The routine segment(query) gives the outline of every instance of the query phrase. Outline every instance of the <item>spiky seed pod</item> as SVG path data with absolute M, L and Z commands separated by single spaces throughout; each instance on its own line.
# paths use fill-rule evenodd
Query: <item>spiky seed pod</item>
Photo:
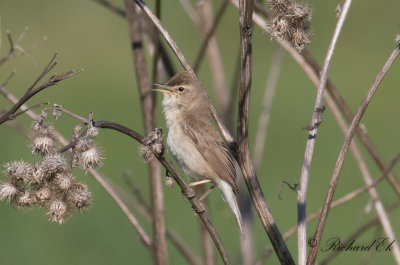
M 95 138 L 97 136 L 99 132 L 98 133 L 98 128 L 91 126 L 87 131 L 87 136 L 93 138 Z
M 55 199 L 48 204 L 48 210 L 47 214 L 49 218 L 50 221 L 53 222 L 61 224 L 64 222 L 68 214 L 68 208 L 67 204 L 63 201 L 58 199 Z
M 52 192 L 50 188 L 46 186 L 45 186 L 37 190 L 35 194 L 38 201 L 42 204 L 48 201 L 52 196 Z
M 6 164 L 5 167 L 4 173 L 9 177 L 11 182 L 23 181 L 24 183 L 28 183 L 31 181 L 32 169 L 30 165 L 24 161 L 20 160 L 21 161 L 13 161 Z
M 95 141 L 87 137 L 83 137 L 79 139 L 75 147 L 74 148 L 77 153 L 81 153 L 95 146 Z
M 144 146 L 140 146 L 139 151 L 140 154 L 144 161 L 144 162 L 148 163 L 152 161 L 154 159 L 154 155 L 152 150 L 151 150 L 150 146 L 142 145 Z
M 33 183 L 37 184 L 42 182 L 44 178 L 44 171 L 41 167 L 40 164 L 36 164 L 32 171 L 32 178 L 31 176 L 32 183 Z
M 36 198 L 33 196 L 27 191 L 21 193 L 19 197 L 18 195 L 16 199 L 12 201 L 14 205 L 14 206 L 19 207 L 29 206 L 35 203 L 36 203 Z
M 74 179 L 71 173 L 69 172 L 62 172 L 64 173 L 60 173 L 56 174 L 55 179 L 54 177 L 54 182 L 61 191 L 68 191 L 71 187 L 73 183 Z
M 64 172 L 68 171 L 68 167 L 67 167 L 65 158 L 60 154 L 56 153 L 58 154 L 52 154 L 45 156 L 41 164 L 41 168 L 43 169 L 46 178 L 49 179 L 54 178 L 55 174 Z
M 49 154 L 53 151 L 54 145 L 54 140 L 50 137 L 46 135 L 38 135 L 34 137 L 31 145 L 32 153 L 32 154 L 36 154 L 45 155 Z
M 5 201 L 5 200 L 9 202 L 11 201 L 17 196 L 18 190 L 16 186 L 9 182 L 5 182 L 0 185 L 0 201 Z
M 171 177 L 170 176 L 166 176 L 165 181 L 165 185 L 170 188 L 172 187 L 174 183 L 174 179 Z
M 95 147 L 93 147 L 85 151 L 80 154 L 81 162 L 82 165 L 84 169 L 86 169 L 101 166 L 102 164 L 102 153 L 99 148 Z
M 69 191 L 67 200 L 70 207 L 73 207 L 80 211 L 81 211 L 85 210 L 91 206 L 92 198 L 92 196 L 86 185 L 82 183 L 78 182 L 74 183 Z
M 300 52 L 304 49 L 305 45 L 309 43 L 310 32 L 311 10 L 305 3 L 298 3 L 293 0 L 269 0 L 274 16 L 266 25 L 266 29 L 270 34 L 273 39 L 279 39 L 292 45 Z

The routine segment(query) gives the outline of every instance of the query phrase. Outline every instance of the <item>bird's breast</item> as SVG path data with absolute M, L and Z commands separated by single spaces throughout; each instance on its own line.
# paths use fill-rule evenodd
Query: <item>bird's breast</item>
M 185 134 L 184 132 L 178 124 L 170 124 L 167 139 L 167 147 L 169 151 L 179 165 L 181 167 L 185 174 L 196 179 L 209 179 L 214 180 L 215 173 L 195 146 Z

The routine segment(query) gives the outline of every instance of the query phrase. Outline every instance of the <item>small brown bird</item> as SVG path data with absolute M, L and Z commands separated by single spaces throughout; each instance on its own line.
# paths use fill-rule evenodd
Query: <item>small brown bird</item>
M 167 125 L 169 129 L 167 140 L 167 147 L 169 151 L 180 166 L 185 174 L 197 180 L 211 180 L 221 191 L 223 196 L 235 215 L 243 237 L 243 225 L 241 216 L 237 201 L 238 187 L 235 181 L 236 177 L 235 161 L 227 145 L 211 122 L 209 107 L 211 103 L 206 91 L 200 82 L 188 72 L 181 72 L 172 77 L 166 84 L 160 85 L 163 89 L 155 89 L 155 91 L 161 92 L 165 95 L 162 103 Z

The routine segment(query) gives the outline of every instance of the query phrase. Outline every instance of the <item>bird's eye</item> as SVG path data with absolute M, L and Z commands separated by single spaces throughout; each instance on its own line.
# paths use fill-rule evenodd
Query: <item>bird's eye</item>
M 178 90 L 179 92 L 183 92 L 184 91 L 184 87 L 179 87 Z

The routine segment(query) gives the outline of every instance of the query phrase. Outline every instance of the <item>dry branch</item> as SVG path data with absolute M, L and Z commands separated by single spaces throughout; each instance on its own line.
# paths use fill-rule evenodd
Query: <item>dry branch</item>
M 315 232 L 314 238 L 316 246 L 310 250 L 307 263 L 310 265 L 315 263 L 316 257 L 319 247 L 320 242 L 329 212 L 331 204 L 336 187 L 345 158 L 352 139 L 354 134 L 367 107 L 378 87 L 383 78 L 396 58 L 400 51 L 400 44 L 398 44 L 392 53 L 389 57 L 382 69 L 377 76 L 375 80 L 368 91 L 357 112 L 350 126 L 339 154 L 334 171 L 331 178 L 330 185 L 321 215 L 318 224 L 317 228 Z M 396 254 L 396 262 L 400 264 L 400 253 Z
M 277 226 L 266 202 L 255 172 L 252 165 L 250 157 L 248 139 L 248 124 L 252 66 L 252 24 L 253 4 L 253 0 L 239 0 L 239 20 L 240 30 L 241 52 L 241 66 L 238 122 L 237 135 L 237 152 L 239 159 L 239 163 L 254 205 L 266 232 L 267 232 L 275 251 L 281 264 L 295 264 Z
M 147 65 L 145 55 L 143 48 L 142 34 L 142 30 L 140 26 L 140 18 L 142 15 L 139 8 L 130 0 L 125 0 L 126 12 L 126 16 L 129 26 L 136 77 L 138 87 L 144 125 L 147 134 L 156 126 L 155 111 L 155 104 L 151 89 L 150 80 L 147 70 Z M 155 264 L 160 265 L 168 265 L 168 252 L 166 240 L 166 233 L 164 209 L 164 202 L 163 189 L 161 179 L 161 170 L 159 164 L 155 161 L 150 161 L 148 165 L 149 171 L 151 200 L 152 204 L 153 226 L 153 246 L 154 250 Z
M 314 107 L 314 111 L 312 116 L 309 133 L 304 155 L 304 159 L 301 172 L 299 190 L 297 194 L 298 214 L 298 261 L 299 265 L 306 265 L 307 256 L 307 244 L 306 221 L 306 202 L 307 190 L 309 179 L 309 172 L 311 165 L 316 137 L 318 129 L 318 125 L 322 122 L 321 116 L 323 111 L 323 95 L 328 77 L 328 73 L 334 50 L 349 10 L 351 0 L 347 0 L 343 6 L 343 10 L 338 21 L 327 52 L 319 83 Z

